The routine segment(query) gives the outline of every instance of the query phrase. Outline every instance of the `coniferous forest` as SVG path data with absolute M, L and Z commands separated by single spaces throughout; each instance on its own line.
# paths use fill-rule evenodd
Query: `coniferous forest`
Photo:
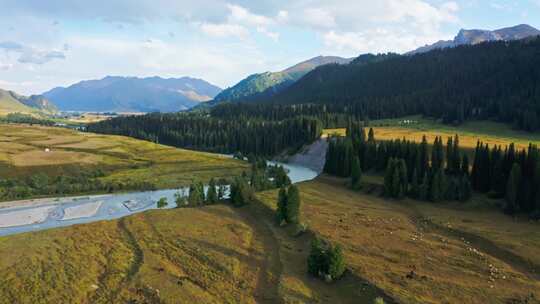
M 279 94 L 264 100 L 255 100 L 251 103 L 229 104 L 219 107 L 213 111 L 222 115 L 244 115 L 268 117 L 289 117 L 300 114 L 318 116 L 327 127 L 345 126 L 347 116 L 362 120 L 400 117 L 408 115 L 419 114 L 440 119 L 447 123 L 457 124 L 472 119 L 488 119 L 512 124 L 520 129 L 531 131 L 540 130 L 540 38 L 526 40 L 493 42 L 449 48 L 416 55 L 379 55 L 379 59 L 354 61 L 347 65 L 326 65 L 319 67 Z
M 231 153 L 240 152 L 246 155 L 251 154 L 262 156 L 271 156 L 276 155 L 286 150 L 300 148 L 305 144 L 310 143 L 319 138 L 322 131 L 322 125 L 318 120 L 313 118 L 299 117 L 276 121 L 242 118 L 244 117 L 226 119 L 194 113 L 153 113 L 149 115 L 120 117 L 89 125 L 88 131 L 93 132 L 128 136 L 172 146 L 221 153 Z
M 492 198 L 504 199 L 503 211 L 508 214 L 526 214 L 533 218 L 540 218 L 540 151 L 536 146 L 530 145 L 527 151 L 516 151 L 513 144 L 506 147 L 495 146 L 491 148 L 479 141 L 475 153 L 474 160 L 470 162 L 468 156 L 460 149 L 458 136 L 448 138 L 445 145 L 441 137 L 437 137 L 430 147 L 425 137 L 422 142 L 418 143 L 404 139 L 398 139 L 391 141 L 377 141 L 371 128 L 367 136 L 364 129 L 357 123 L 350 123 L 345 137 L 330 137 L 326 163 L 324 173 L 353 179 L 350 184 L 354 187 L 359 178 L 358 169 L 354 169 L 356 164 L 360 163 L 360 172 L 377 172 L 384 173 L 384 196 L 400 199 L 407 196 L 416 199 L 433 202 L 446 201 L 466 201 L 471 198 L 473 191 L 485 194 Z

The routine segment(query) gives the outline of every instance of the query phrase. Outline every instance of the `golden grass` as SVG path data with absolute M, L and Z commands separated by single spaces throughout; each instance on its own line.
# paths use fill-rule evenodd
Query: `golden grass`
M 491 146 L 498 145 L 506 146 L 513 142 L 520 149 L 526 149 L 530 143 L 540 145 L 540 136 L 537 134 L 514 130 L 505 124 L 486 121 L 478 121 L 468 122 L 456 127 L 442 124 L 426 119 L 422 119 L 419 117 L 410 117 L 409 119 L 417 121 L 417 124 L 407 125 L 400 125 L 399 123 L 402 119 L 375 121 L 371 123 L 375 133 L 375 138 L 381 140 L 405 139 L 420 142 L 425 134 L 429 144 L 432 144 L 436 136 L 441 136 L 445 144 L 448 137 L 458 134 L 460 139 L 460 146 L 469 150 L 475 148 L 478 140 Z M 336 134 L 341 136 L 345 136 L 345 129 L 326 129 L 323 134 Z
M 412 202 L 402 202 L 388 201 L 378 197 L 348 190 L 343 185 L 344 181 L 327 177 L 321 177 L 314 181 L 300 184 L 303 203 L 302 208 L 303 219 L 313 231 L 325 238 L 343 245 L 348 264 L 353 273 L 368 280 L 384 290 L 401 303 L 505 303 L 512 299 L 525 297 L 538 291 L 540 287 L 538 277 L 530 278 L 535 275 L 525 271 L 511 259 L 507 260 L 498 255 L 497 247 L 491 247 L 461 238 L 459 234 L 434 226 L 423 220 L 423 205 Z M 511 218 L 497 218 L 500 222 L 497 232 L 509 239 L 520 237 L 519 233 L 507 232 L 513 228 Z M 275 208 L 277 191 L 267 191 L 258 196 L 271 208 Z M 540 241 L 534 236 L 521 243 L 533 249 L 520 251 L 533 255 L 540 247 Z M 532 230 L 540 228 L 538 224 L 522 223 Z M 494 235 L 477 230 L 483 238 L 489 239 Z M 446 209 L 441 208 L 433 214 L 445 214 Z M 412 279 L 405 278 L 413 269 L 415 274 Z
M 213 177 L 229 177 L 240 174 L 249 167 L 243 162 L 207 153 L 184 150 L 126 137 L 101 135 L 79 132 L 67 129 L 24 125 L 6 125 L 0 124 L 0 133 L 3 139 L 0 143 L 0 168 L 5 168 L 0 177 L 24 177 L 41 172 L 53 175 L 64 174 L 66 170 L 76 167 L 83 169 L 92 169 L 101 168 L 107 175 L 101 179 L 105 181 L 118 182 L 153 182 L 159 188 L 171 188 L 189 184 L 194 180 L 206 182 Z M 47 147 L 51 152 L 44 152 Z
M 152 211 L 118 220 L 101 222 L 0 238 L 0 303 L 125 303 L 133 299 L 140 303 L 258 303 L 265 300 L 272 302 L 273 288 L 267 274 L 277 272 L 266 263 L 267 235 L 256 233 L 251 222 L 229 207 L 221 205 L 195 209 L 181 209 Z

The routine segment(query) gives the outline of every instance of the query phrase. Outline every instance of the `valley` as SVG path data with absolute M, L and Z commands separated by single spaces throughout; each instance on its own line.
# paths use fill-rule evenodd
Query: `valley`
M 161 1 L 6 1 L 0 11 L 0 282 L 0 304 L 200 304 L 540 304 L 540 29 L 539 1 L 488 2 L 418 0 L 402 1 Z

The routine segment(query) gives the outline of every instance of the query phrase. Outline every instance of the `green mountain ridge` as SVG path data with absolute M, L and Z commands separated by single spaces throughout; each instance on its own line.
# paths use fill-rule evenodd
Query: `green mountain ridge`
M 58 111 L 55 105 L 41 95 L 33 95 L 28 97 L 20 95 L 14 92 L 6 90 L 0 89 L 0 115 L 6 115 L 12 113 L 18 113 L 34 115 L 49 115 L 54 114 Z
M 284 89 L 292 84 L 314 69 L 322 65 L 331 64 L 348 64 L 352 59 L 333 56 L 318 56 L 302 62 L 279 72 L 268 72 L 253 74 L 242 80 L 234 86 L 226 89 L 219 94 L 211 101 L 205 105 L 214 105 L 225 102 L 235 102 L 260 95 L 265 95 L 270 96 Z

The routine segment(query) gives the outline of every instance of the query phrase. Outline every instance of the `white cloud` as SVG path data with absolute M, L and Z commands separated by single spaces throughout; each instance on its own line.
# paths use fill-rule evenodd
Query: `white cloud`
M 229 10 L 226 23 L 201 23 L 200 28 L 202 32 L 210 36 L 223 38 L 228 37 L 235 37 L 244 40 L 251 34 L 248 28 L 255 28 L 256 32 L 264 35 L 275 41 L 279 41 L 280 34 L 277 32 L 269 30 L 269 27 L 286 21 L 288 17 L 288 12 L 283 10 L 279 11 L 276 17 L 272 18 L 252 13 L 247 9 L 241 6 L 233 4 L 227 4 L 226 6 Z
M 326 10 L 322 8 L 308 8 L 304 10 L 301 19 L 302 21 L 315 28 L 332 28 L 336 27 L 336 23 L 335 18 L 330 11 Z
M 228 18 L 230 23 L 245 23 L 253 25 L 262 26 L 267 26 L 273 24 L 274 20 L 265 16 L 251 13 L 250 11 L 241 6 L 232 4 L 228 4 L 227 6 L 230 11 L 230 14 Z
M 244 27 L 240 25 L 236 24 L 218 24 L 204 23 L 200 25 L 201 30 L 206 34 L 215 37 L 224 38 L 233 36 L 242 39 L 246 39 L 249 35 L 249 31 Z
M 18 62 L 23 63 L 39 64 L 43 64 L 55 59 L 65 59 L 65 55 L 63 52 L 56 50 L 50 50 L 42 49 L 24 45 L 16 42 L 9 41 L 0 42 L 0 49 L 7 53 L 15 53 L 19 54 L 18 58 Z

